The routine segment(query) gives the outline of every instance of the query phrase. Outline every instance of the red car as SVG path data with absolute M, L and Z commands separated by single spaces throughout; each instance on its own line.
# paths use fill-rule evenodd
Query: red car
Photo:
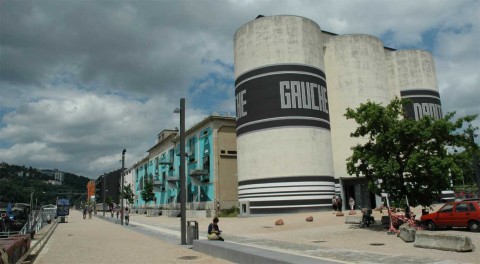
M 436 212 L 424 215 L 421 218 L 421 220 L 429 230 L 434 230 L 438 227 L 468 227 L 468 229 L 474 232 L 480 232 L 480 199 L 466 199 L 466 200 L 448 203 L 447 203 Z

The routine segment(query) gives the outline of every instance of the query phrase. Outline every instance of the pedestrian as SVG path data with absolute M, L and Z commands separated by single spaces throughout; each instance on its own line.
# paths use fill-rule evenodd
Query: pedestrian
M 342 212 L 342 200 L 340 196 L 338 195 L 337 194 L 336 201 L 337 211 L 340 212 Z
M 120 210 L 117 206 L 116 211 L 116 218 L 118 219 L 119 218 L 119 214 Z
M 353 197 L 350 196 L 349 201 L 350 208 L 353 212 L 355 204 L 355 199 L 354 201 Z
M 223 237 L 221 236 L 221 232 L 223 232 L 219 229 L 218 224 L 219 220 L 218 217 L 214 217 L 216 218 L 213 218 L 213 222 L 209 224 L 208 229 L 208 237 L 207 235 L 208 240 L 217 240 L 224 241 Z
M 92 218 L 93 209 L 90 205 L 88 210 L 89 218 L 89 219 L 93 219 Z
M 129 223 L 129 213 L 130 211 L 128 207 L 126 207 L 125 210 L 124 214 L 125 220 L 125 224 L 128 225 Z
M 334 214 L 337 210 L 337 204 L 336 197 L 334 194 L 332 200 L 332 206 L 333 212 Z
M 110 209 L 111 213 L 111 216 L 113 219 L 114 215 L 114 208 L 115 207 L 111 206 L 111 211 Z
M 86 205 L 83 209 L 83 219 L 86 219 L 87 210 L 88 210 L 87 206 Z

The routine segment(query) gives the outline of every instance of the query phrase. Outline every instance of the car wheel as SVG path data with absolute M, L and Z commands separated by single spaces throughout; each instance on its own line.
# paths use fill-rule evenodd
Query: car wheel
M 429 220 L 426 224 L 427 229 L 431 231 L 435 230 L 436 228 L 436 227 L 433 221 Z
M 479 232 L 480 230 L 480 223 L 477 221 L 473 220 L 468 223 L 469 230 L 473 232 Z

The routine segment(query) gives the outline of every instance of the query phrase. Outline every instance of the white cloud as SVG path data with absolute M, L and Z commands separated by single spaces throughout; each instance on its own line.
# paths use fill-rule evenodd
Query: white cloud
M 400 49 L 420 48 L 432 51 L 436 60 L 437 73 L 444 111 L 457 111 L 458 115 L 479 113 L 480 52 L 479 0 L 386 1 L 382 0 L 344 1 L 232 1 L 131 1 L 93 2 L 4 1 L 0 10 L 0 93 L 0 161 L 62 169 L 92 177 L 118 168 L 122 148 L 127 148 L 126 163 L 131 164 L 144 156 L 161 130 L 178 126 L 178 115 L 172 112 L 182 96 L 187 99 L 187 127 L 199 122 L 209 111 L 235 111 L 233 84 L 227 82 L 233 78 L 233 35 L 237 29 L 260 14 L 268 16 L 286 14 L 303 16 L 312 19 L 324 30 L 339 34 L 354 33 L 369 34 L 383 38 L 385 45 Z M 207 92 L 209 97 L 205 101 L 198 97 Z
M 62 162 L 66 160 L 66 156 L 55 149 L 50 147 L 46 143 L 40 142 L 30 142 L 32 143 L 21 144 L 17 144 L 7 149 L 0 149 L 0 160 L 23 160 L 23 162 L 30 162 L 37 163 L 46 162 L 53 163 L 58 162 Z

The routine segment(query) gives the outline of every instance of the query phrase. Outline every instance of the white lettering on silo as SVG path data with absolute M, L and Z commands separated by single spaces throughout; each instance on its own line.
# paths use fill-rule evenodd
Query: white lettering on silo
M 311 109 L 311 92 L 309 86 L 310 83 L 301 82 L 302 100 L 302 105 L 304 109 Z
M 298 81 L 291 81 L 291 94 L 292 108 L 302 108 L 302 103 L 300 82 Z
M 414 114 L 415 116 L 415 120 L 418 120 L 425 116 L 429 116 L 435 119 L 439 119 L 443 117 L 442 116 L 441 105 L 437 104 L 429 103 L 413 103 Z
M 247 102 L 244 98 L 245 93 L 246 95 L 246 90 L 243 90 L 236 95 L 236 100 L 237 116 L 237 120 L 242 117 L 246 116 L 247 115 L 247 111 L 245 110 L 245 106 L 247 103 Z
M 325 87 L 315 83 L 294 81 L 279 81 L 280 97 L 280 103 L 282 109 L 293 109 L 297 108 L 302 109 L 311 109 L 321 111 L 328 113 L 328 103 L 327 92 Z
M 318 85 L 314 83 L 310 83 L 311 95 L 312 105 L 312 109 L 315 110 L 320 110 L 320 105 L 318 104 L 314 104 L 316 103 L 314 93 L 315 92 L 314 89 L 318 90 L 319 86 Z

